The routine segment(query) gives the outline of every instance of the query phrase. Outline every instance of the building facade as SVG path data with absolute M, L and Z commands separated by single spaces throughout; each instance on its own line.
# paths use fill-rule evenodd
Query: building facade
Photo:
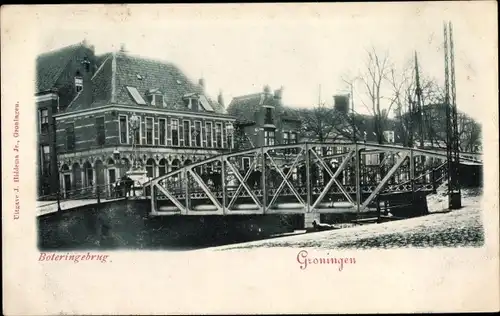
M 247 124 L 242 128 L 244 133 L 253 147 L 269 146 L 281 144 L 291 144 L 299 142 L 301 123 L 300 119 L 294 110 L 282 104 L 282 97 L 283 89 L 281 88 L 271 93 L 270 86 L 264 86 L 262 93 L 257 93 L 235 97 L 228 106 L 227 110 L 229 114 L 244 122 L 251 122 L 251 124 Z
M 81 68 L 64 70 L 71 79 L 74 96 L 64 107 L 59 107 L 59 111 L 49 113 L 53 119 L 52 130 L 54 149 L 50 151 L 52 167 L 57 169 L 58 176 L 57 181 L 61 191 L 67 195 L 73 192 L 94 191 L 117 181 L 135 164 L 146 168 L 148 178 L 153 178 L 186 165 L 232 150 L 234 145 L 233 126 L 235 119 L 226 113 L 223 104 L 211 99 L 205 92 L 203 79 L 194 84 L 177 66 L 170 63 L 130 55 L 122 51 L 80 59 Z M 39 122 L 43 125 L 44 119 L 41 115 Z
M 37 151 L 38 179 L 38 195 L 42 196 L 57 192 L 59 188 L 59 177 L 57 164 L 55 115 L 64 111 L 79 92 L 84 81 L 88 81 L 96 70 L 96 63 L 94 51 L 94 47 L 84 42 L 54 51 L 42 54 L 37 57 L 36 66 L 35 101 L 37 113 L 37 123 L 38 145 Z

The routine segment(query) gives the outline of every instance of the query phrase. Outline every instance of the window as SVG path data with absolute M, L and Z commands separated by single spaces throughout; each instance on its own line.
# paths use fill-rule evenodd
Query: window
M 81 91 L 83 88 L 83 79 L 78 72 L 75 78 L 75 89 L 77 93 Z
M 289 133 L 287 132 L 283 132 L 283 143 L 284 145 L 289 144 Z
M 48 109 L 41 109 L 40 112 L 40 130 L 42 134 L 44 134 L 48 133 L 49 128 L 49 124 Z
M 154 119 L 152 118 L 146 118 L 146 144 L 149 145 L 153 145 L 154 133 L 153 126 L 154 128 Z
M 50 175 L 50 160 L 51 162 L 50 155 L 50 148 L 48 145 L 44 145 L 41 149 L 41 154 L 42 164 L 41 162 L 42 167 L 42 171 L 43 175 Z
M 275 132 L 270 130 L 267 130 L 263 132 L 265 133 L 264 136 L 265 146 L 271 146 L 275 145 Z
M 214 110 L 212 106 L 210 104 L 207 99 L 204 95 L 200 95 L 199 100 L 199 102 L 204 109 L 209 112 L 214 112 Z
M 96 118 L 96 139 L 97 145 L 104 145 L 105 143 L 105 124 L 104 117 L 98 117 L 100 118 Z
M 201 131 L 201 123 L 200 121 L 196 121 L 195 124 L 195 128 L 192 136 L 193 136 L 195 142 L 195 146 L 200 147 L 202 146 L 201 142 L 202 138 Z
M 190 125 L 190 121 L 183 121 L 183 126 L 184 142 L 184 146 L 191 146 L 191 134 Z
M 151 97 L 151 105 L 156 106 L 163 106 L 164 104 L 164 99 L 162 94 L 152 94 Z
M 216 129 L 215 133 L 216 139 L 216 147 L 218 148 L 222 148 L 222 123 L 216 123 Z
M 146 103 L 144 99 L 142 97 L 138 91 L 135 87 L 130 87 L 128 86 L 126 87 L 128 91 L 136 103 L 142 105 L 146 105 Z
M 212 124 L 211 122 L 207 122 L 206 125 L 206 143 L 207 147 L 211 148 L 213 143 L 212 132 Z
M 297 142 L 297 133 L 293 132 L 291 133 L 290 134 L 290 143 L 292 144 L 296 144 Z
M 264 125 L 265 124 L 274 124 L 273 120 L 272 109 L 273 108 L 266 108 L 265 117 Z
M 120 139 L 120 143 L 123 144 L 127 144 L 128 142 L 128 117 L 126 116 L 120 115 L 119 120 L 119 125 Z
M 191 109 L 194 111 L 198 111 L 199 107 L 199 103 L 198 99 L 191 99 Z
M 174 146 L 178 146 L 179 144 L 179 124 L 178 120 L 174 119 L 176 120 L 172 120 L 171 126 L 172 130 L 172 145 Z
M 226 126 L 226 134 L 227 144 L 228 148 L 233 148 L 234 146 L 234 128 L 232 124 L 231 123 L 227 123 Z
M 75 148 L 75 139 L 74 124 L 72 123 L 70 123 L 66 125 L 66 148 L 69 152 L 69 150 L 74 150 Z
M 248 157 L 244 157 L 242 158 L 243 166 L 243 170 L 246 171 L 250 168 L 250 158 Z
M 139 116 L 139 124 L 134 131 L 134 144 L 141 144 L 141 119 Z
M 166 143 L 166 120 L 164 119 L 159 119 L 159 144 L 161 145 L 165 145 Z
M 90 62 L 87 57 L 84 57 L 82 63 L 84 66 L 86 72 L 89 72 L 90 70 Z
M 365 164 L 368 165 L 378 165 L 379 158 L 378 154 L 368 154 L 366 155 L 365 156 Z
M 155 164 L 153 159 L 148 159 L 146 162 L 146 173 L 148 178 L 154 178 L 155 176 Z

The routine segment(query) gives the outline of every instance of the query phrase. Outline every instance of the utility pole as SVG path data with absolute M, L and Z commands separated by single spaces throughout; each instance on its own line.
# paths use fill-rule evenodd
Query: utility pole
M 420 148 L 424 148 L 424 140 L 423 117 L 422 94 L 420 82 L 419 73 L 419 68 L 417 52 L 415 50 L 415 70 L 416 90 L 415 88 L 416 96 L 416 113 L 418 117 L 416 120 L 419 126 L 420 142 Z M 411 159 L 418 159 L 419 164 L 422 169 L 425 162 L 425 157 L 420 157 Z M 416 164 L 416 161 L 411 162 Z
M 451 91 L 451 102 L 452 125 L 453 147 L 453 168 L 454 176 L 452 185 L 453 187 L 452 195 L 453 199 L 453 208 L 461 208 L 461 192 L 459 176 L 460 159 L 459 154 L 460 149 L 459 144 L 458 121 L 456 98 L 455 64 L 454 63 L 454 49 L 453 30 L 452 23 L 449 22 L 450 45 Z
M 423 118 L 422 93 L 421 86 L 420 87 L 419 68 L 418 61 L 417 52 L 415 52 L 415 61 L 416 91 L 415 89 L 416 95 L 416 103 L 417 101 L 416 107 L 418 118 L 417 122 L 419 123 L 420 143 L 420 147 L 423 148 L 424 146 L 424 139 Z
M 445 97 L 446 119 L 446 141 L 447 157 L 448 173 L 447 177 L 448 183 L 448 189 L 449 209 L 457 209 L 461 208 L 461 195 L 458 174 L 459 160 L 458 135 L 456 107 L 456 90 L 455 83 L 453 33 L 452 35 L 451 21 L 448 24 L 444 23 L 444 42 L 445 64 Z M 451 66 L 451 85 L 450 82 L 450 71 L 448 63 L 450 60 Z M 450 98 L 450 84 L 451 86 L 451 101 Z M 449 39 L 450 43 L 448 46 L 448 40 Z M 449 38 L 448 35 L 448 29 L 449 31 Z

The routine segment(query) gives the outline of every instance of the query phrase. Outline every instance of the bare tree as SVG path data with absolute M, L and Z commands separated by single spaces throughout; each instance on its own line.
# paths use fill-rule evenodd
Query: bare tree
M 397 105 L 401 98 L 401 92 L 407 80 L 405 71 L 399 77 L 396 73 L 387 52 L 381 54 L 372 46 L 367 52 L 367 58 L 364 68 L 358 77 L 362 84 L 362 88 L 359 92 L 360 97 L 358 98 L 360 102 L 369 112 L 373 117 L 374 129 L 378 143 L 384 143 L 384 138 L 383 132 L 385 129 L 388 116 L 394 106 Z M 364 100 L 367 96 L 368 101 Z

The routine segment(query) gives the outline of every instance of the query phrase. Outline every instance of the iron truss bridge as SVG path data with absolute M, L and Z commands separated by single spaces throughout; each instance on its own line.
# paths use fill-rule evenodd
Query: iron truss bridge
M 151 216 L 174 215 L 237 215 L 248 214 L 333 213 L 366 212 L 373 211 L 381 197 L 418 192 L 430 193 L 445 180 L 447 171 L 446 152 L 440 149 L 428 150 L 396 146 L 360 143 L 300 143 L 256 148 L 217 156 L 177 169 L 144 184 L 144 196 L 151 200 Z M 465 153 L 460 156 L 460 163 L 482 165 L 481 155 Z

